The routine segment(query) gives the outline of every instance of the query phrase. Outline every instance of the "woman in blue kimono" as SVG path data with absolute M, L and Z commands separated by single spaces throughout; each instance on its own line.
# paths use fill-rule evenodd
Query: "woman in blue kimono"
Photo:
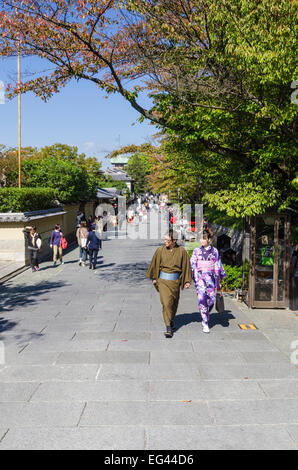
M 202 319 L 203 333 L 209 333 L 209 327 L 208 325 L 210 312 L 215 302 L 216 290 L 220 289 L 220 279 L 224 278 L 226 275 L 221 262 L 218 251 L 216 248 L 210 245 L 213 237 L 213 232 L 209 228 L 203 231 L 203 236 L 201 240 L 202 245 L 199 247 L 194 249 L 191 259 L 192 274 L 198 299 L 199 309 Z

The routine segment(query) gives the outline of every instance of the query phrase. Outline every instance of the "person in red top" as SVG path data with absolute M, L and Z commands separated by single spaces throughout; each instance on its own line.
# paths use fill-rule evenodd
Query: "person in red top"
M 171 225 L 177 224 L 176 223 L 177 219 L 173 214 L 170 219 L 170 221 Z

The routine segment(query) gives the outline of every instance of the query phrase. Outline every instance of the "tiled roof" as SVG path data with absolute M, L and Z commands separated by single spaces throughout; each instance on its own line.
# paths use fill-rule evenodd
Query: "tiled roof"
M 52 217 L 50 216 L 57 215 L 66 214 L 66 212 L 61 208 L 52 208 L 54 209 L 50 209 L 35 211 L 19 213 L 8 212 L 6 213 L 0 213 L 0 222 L 27 222 L 31 220 L 34 220 L 47 217 Z
M 109 176 L 111 176 L 112 179 L 116 181 L 125 181 L 129 182 L 134 180 L 133 179 L 123 171 L 119 170 L 112 170 L 108 169 L 105 174 Z

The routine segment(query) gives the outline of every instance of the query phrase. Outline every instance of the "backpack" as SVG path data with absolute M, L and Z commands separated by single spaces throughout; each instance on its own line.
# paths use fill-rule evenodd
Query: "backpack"
M 61 237 L 60 244 L 60 245 L 63 250 L 66 249 L 67 249 L 68 245 L 67 241 L 65 237 Z

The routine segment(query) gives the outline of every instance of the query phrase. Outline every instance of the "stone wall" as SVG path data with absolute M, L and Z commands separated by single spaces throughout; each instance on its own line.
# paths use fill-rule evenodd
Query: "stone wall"
M 36 226 L 39 234 L 41 235 L 42 241 L 41 259 L 49 255 L 50 250 L 49 245 L 49 241 L 52 229 L 58 223 L 63 224 L 63 218 L 66 212 L 61 209 L 53 209 L 51 210 L 38 211 L 22 213 L 4 213 L 0 214 L 0 260 L 12 261 L 27 264 L 28 262 L 28 254 L 25 248 L 25 239 L 22 230 L 27 226 Z
M 231 239 L 231 248 L 237 252 L 241 251 L 242 249 L 242 231 L 241 231 L 227 227 L 215 224 L 210 224 L 211 227 L 215 234 L 214 242 L 214 246 L 216 246 L 217 241 L 217 237 L 224 234 L 225 235 L 229 236 Z
M 77 212 L 80 207 L 84 209 L 86 216 L 94 213 L 94 202 L 89 202 L 84 206 L 77 204 L 66 205 L 62 208 L 22 213 L 0 213 L 0 261 L 12 261 L 20 263 L 28 264 L 29 260 L 28 254 L 25 248 L 25 242 L 24 235 L 22 231 L 26 226 L 36 226 L 38 232 L 41 236 L 42 240 L 42 247 L 40 255 L 40 259 L 46 259 L 51 255 L 50 242 L 50 236 L 56 224 L 61 224 L 63 232 L 69 243 L 75 240 L 76 228 L 76 218 Z

